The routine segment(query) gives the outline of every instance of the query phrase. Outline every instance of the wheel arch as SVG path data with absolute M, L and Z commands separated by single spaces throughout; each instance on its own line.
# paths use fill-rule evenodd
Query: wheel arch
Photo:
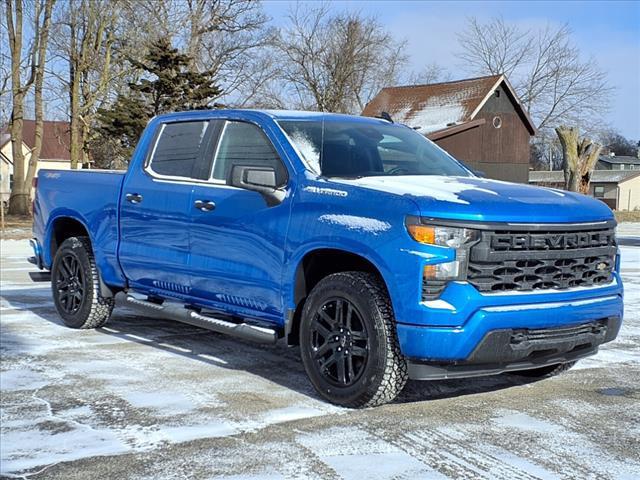
M 64 241 L 72 237 L 87 237 L 95 255 L 94 241 L 89 229 L 83 219 L 73 213 L 65 212 L 51 218 L 47 231 L 47 236 L 43 248 L 46 253 L 49 266 L 51 267 L 57 251 Z M 96 265 L 100 286 L 100 294 L 104 297 L 113 297 L 116 291 L 105 283 L 103 280 L 99 264 Z
M 87 236 L 93 245 L 89 230 L 86 226 L 85 222 L 76 216 L 68 214 L 61 214 L 50 220 L 47 230 L 47 240 L 44 247 L 49 256 L 49 263 L 52 263 L 56 253 L 61 244 L 68 238 L 76 236 Z
M 331 274 L 348 271 L 364 271 L 378 276 L 389 293 L 393 287 L 391 275 L 381 263 L 371 255 L 367 254 L 365 250 L 356 251 L 333 245 L 334 246 L 316 246 L 309 248 L 297 255 L 293 263 L 294 267 L 289 275 L 291 281 L 287 288 L 288 297 L 287 304 L 291 305 L 286 323 L 285 331 L 288 344 L 297 344 L 301 314 L 308 294 L 319 281 Z

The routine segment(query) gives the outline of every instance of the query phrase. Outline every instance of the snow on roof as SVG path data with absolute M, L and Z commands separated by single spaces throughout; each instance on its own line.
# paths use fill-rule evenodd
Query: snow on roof
M 515 94 L 503 75 L 489 76 L 435 84 L 388 87 L 383 88 L 373 100 L 367 104 L 361 115 L 366 116 L 377 116 L 386 111 L 395 122 L 403 123 L 417 130 L 421 133 L 426 134 L 473 120 L 477 113 L 497 87 L 504 82 L 506 88 L 513 97 L 514 102 L 534 134 L 535 128 L 521 106 Z

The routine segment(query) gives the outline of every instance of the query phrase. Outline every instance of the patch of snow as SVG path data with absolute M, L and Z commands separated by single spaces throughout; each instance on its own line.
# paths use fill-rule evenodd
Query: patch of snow
M 376 235 L 380 233 L 391 229 L 391 225 L 387 222 L 372 218 L 340 214 L 323 214 L 318 219 L 319 221 L 329 223 L 335 225 L 343 226 L 350 230 L 360 231 L 370 233 Z
M 436 299 L 438 300 L 425 301 L 421 304 L 429 308 L 442 309 L 453 311 L 457 309 L 447 301 L 440 299 Z
M 499 461 L 511 466 L 515 468 L 521 472 L 525 472 L 530 475 L 536 478 L 546 480 L 554 480 L 563 478 L 544 468 L 510 452 L 496 447 L 492 453 Z
M 88 457 L 121 454 L 129 450 L 128 446 L 119 439 L 115 433 L 107 429 L 101 429 L 88 427 L 53 433 L 39 429 L 35 421 L 29 429 L 3 431 L 3 445 L 2 452 L 1 473 L 18 472 L 48 464 L 70 461 Z
M 173 443 L 179 443 L 204 438 L 210 438 L 223 437 L 237 434 L 241 431 L 236 425 L 221 420 L 220 422 L 212 423 L 204 423 L 191 425 L 177 426 L 158 426 L 163 436 Z
M 262 420 L 268 424 L 272 424 L 281 423 L 324 415 L 326 412 L 310 407 L 301 407 L 294 406 L 268 411 Z
M 344 480 L 359 480 L 369 478 L 382 480 L 399 478 L 433 480 L 446 480 L 447 477 L 432 469 L 403 451 L 396 452 L 348 455 L 338 455 L 320 458 L 329 466 Z
M 120 394 L 128 403 L 137 408 L 146 408 L 155 410 L 157 414 L 163 415 L 163 416 L 183 413 L 192 410 L 196 407 L 189 397 L 180 392 L 175 391 L 171 392 L 164 390 L 152 392 L 130 391 L 126 390 Z
M 12 369 L 14 370 L 2 371 L 0 373 L 0 386 L 3 392 L 23 390 L 35 390 L 43 387 L 49 383 L 50 379 L 40 373 L 27 369 Z
M 424 175 L 420 176 L 374 176 L 355 179 L 333 179 L 337 182 L 345 183 L 378 190 L 398 195 L 413 195 L 421 197 L 427 197 L 439 201 L 469 205 L 469 201 L 461 198 L 461 194 L 469 192 L 478 192 L 497 197 L 498 193 L 490 188 L 491 183 L 473 179 L 475 183 L 465 182 L 466 177 L 459 178 L 435 175 Z M 482 187 L 477 184 L 487 184 L 487 188 Z
M 296 130 L 290 138 L 291 142 L 294 146 L 301 157 L 314 172 L 318 174 L 321 174 L 320 159 L 320 153 L 312 142 L 302 131 Z
M 555 424 L 535 418 L 525 413 L 506 411 L 508 412 L 503 412 L 501 416 L 495 417 L 491 420 L 496 424 L 503 427 L 507 427 L 527 431 L 542 433 L 550 433 L 559 432 L 563 429 Z

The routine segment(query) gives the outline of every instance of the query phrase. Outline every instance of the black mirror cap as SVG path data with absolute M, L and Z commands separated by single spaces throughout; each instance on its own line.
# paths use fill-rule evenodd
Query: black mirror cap
M 231 172 L 230 185 L 236 187 L 258 192 L 264 197 L 270 207 L 281 203 L 285 196 L 285 190 L 278 189 L 277 180 L 277 176 L 275 168 L 271 167 L 239 165 L 234 165 Z

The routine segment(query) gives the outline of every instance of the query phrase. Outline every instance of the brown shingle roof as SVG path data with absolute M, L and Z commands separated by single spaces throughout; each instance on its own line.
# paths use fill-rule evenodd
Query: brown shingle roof
M 55 160 L 66 160 L 70 161 L 70 152 L 69 148 L 70 142 L 70 133 L 69 122 L 63 121 L 43 121 L 43 131 L 42 148 L 40 156 L 40 161 Z M 23 141 L 29 148 L 33 148 L 35 144 L 35 120 L 23 120 Z M 7 128 L 1 133 L 6 133 L 9 129 Z
M 531 133 L 535 133 L 535 127 L 519 102 L 515 93 L 503 75 L 493 75 L 489 76 L 434 84 L 391 87 L 385 87 L 378 94 L 363 110 L 362 115 L 369 116 L 378 116 L 382 112 L 388 112 L 393 120 L 418 129 L 421 133 L 425 134 L 446 128 L 452 125 L 459 124 L 473 120 L 475 116 L 498 85 L 504 83 L 506 89 L 510 95 L 517 109 L 521 114 Z

